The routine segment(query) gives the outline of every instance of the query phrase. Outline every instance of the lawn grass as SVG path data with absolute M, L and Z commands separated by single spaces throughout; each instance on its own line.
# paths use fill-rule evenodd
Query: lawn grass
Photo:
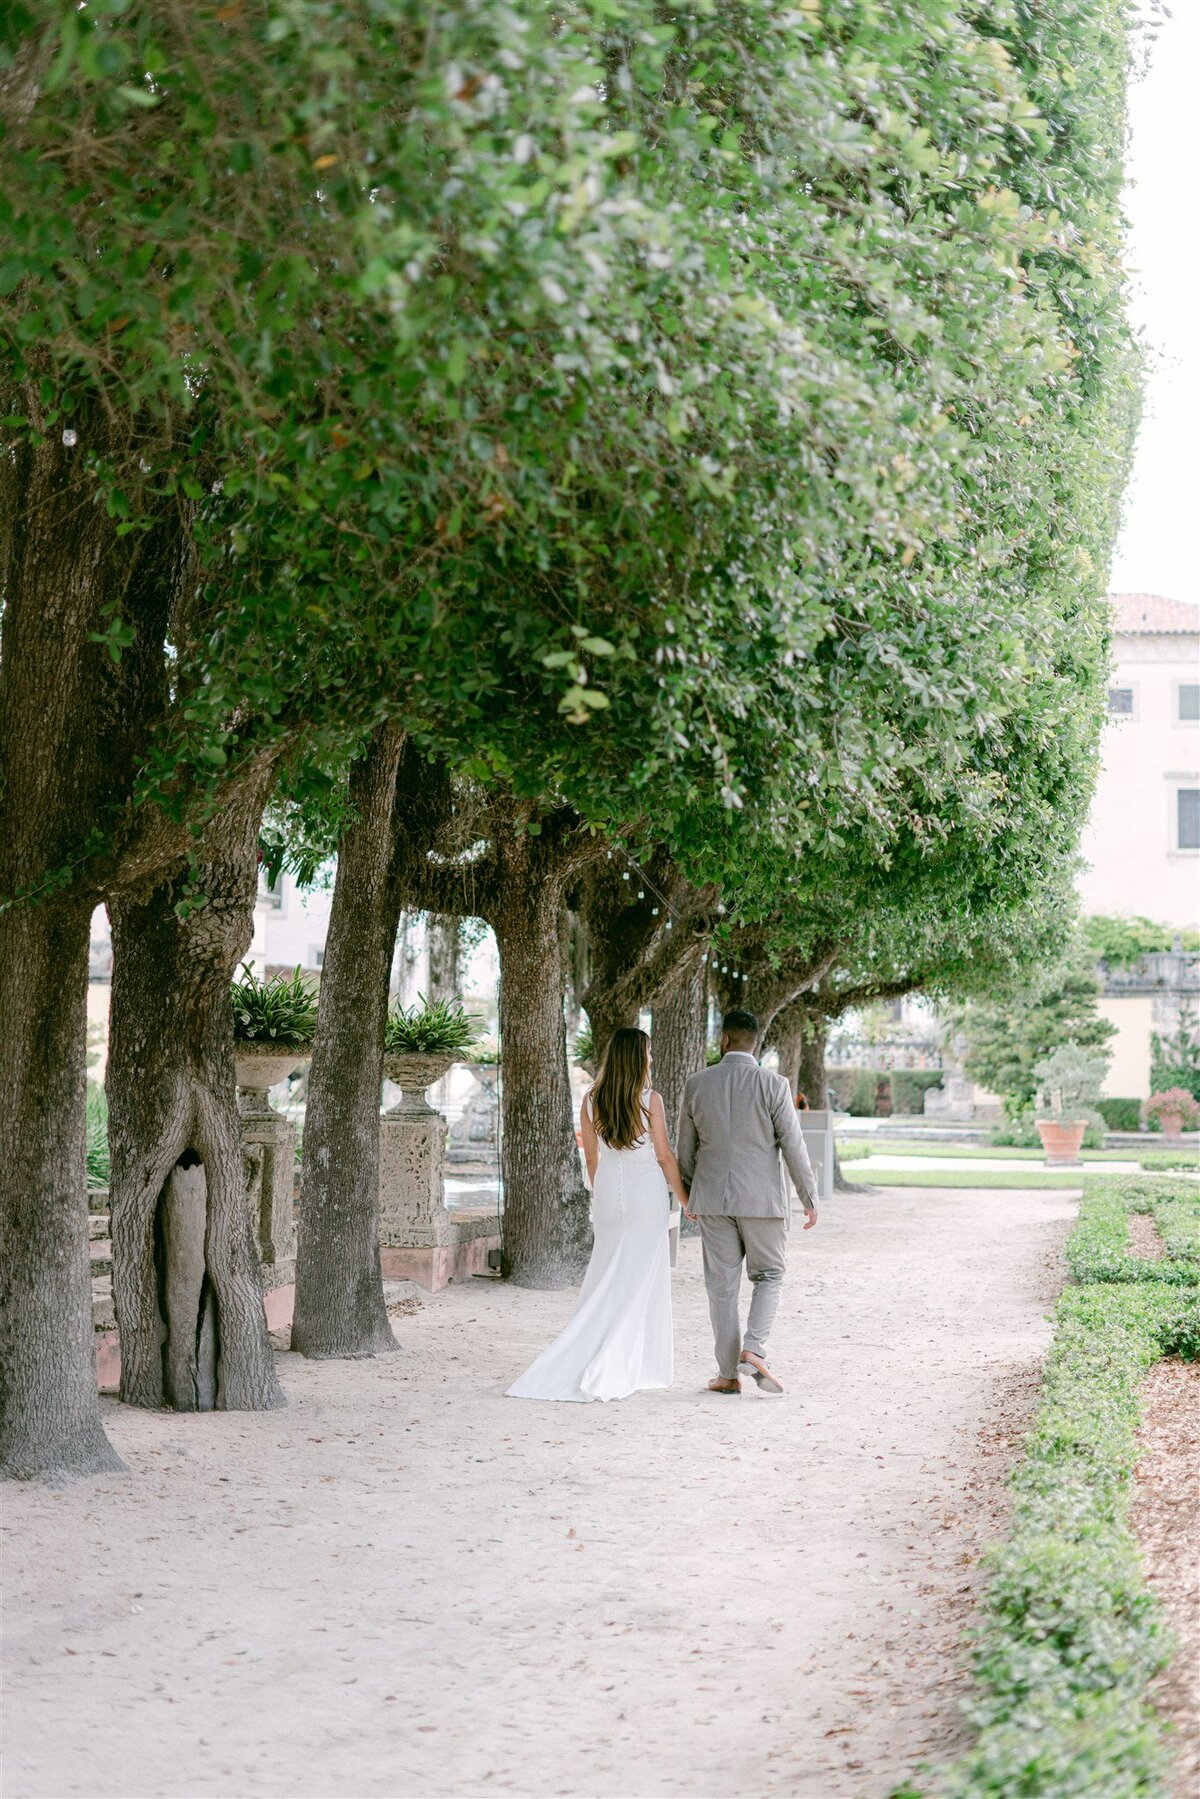
M 877 1140 L 852 1139 L 845 1142 L 838 1139 L 839 1160 L 856 1159 L 875 1154 L 938 1159 L 1008 1159 L 1044 1162 L 1044 1150 L 1040 1147 L 1014 1147 L 999 1145 L 961 1145 L 939 1142 L 925 1144 L 911 1140 Z M 1192 1167 L 1200 1168 L 1200 1156 L 1189 1158 L 1186 1152 L 1174 1152 L 1168 1157 L 1164 1151 L 1132 1148 L 1127 1150 L 1081 1150 L 1081 1159 L 1090 1162 L 1135 1162 L 1145 1166 L 1157 1166 L 1160 1157 L 1181 1168 Z
M 851 1163 L 842 1170 L 847 1182 L 866 1186 L 974 1190 L 993 1189 L 1022 1190 L 1045 1189 L 1078 1191 L 1083 1184 L 1083 1177 L 1077 1172 L 1039 1169 L 1002 1171 L 964 1169 L 946 1170 L 873 1169 Z
M 1200 1358 L 1200 1308 L 1195 1287 L 1178 1284 L 1185 1272 L 1193 1279 L 1200 1263 L 1188 1254 L 1140 1264 L 1137 1279 L 1118 1278 L 1124 1264 L 1129 1210 L 1148 1209 L 1167 1220 L 1181 1249 L 1200 1249 L 1200 1207 L 1171 1177 L 1115 1179 L 1087 1186 L 1066 1254 L 1075 1282 L 1060 1297 L 1037 1413 L 1012 1481 L 1015 1502 L 1009 1538 L 990 1555 L 991 1578 L 975 1640 L 975 1692 L 966 1709 L 976 1735 L 972 1747 L 946 1768 L 921 1772 L 940 1799 L 1166 1799 L 1171 1769 L 1164 1729 L 1149 1696 L 1149 1685 L 1174 1648 L 1158 1606 L 1145 1583 L 1127 1518 L 1138 1451 L 1139 1389 L 1147 1370 L 1164 1355 Z M 921 1799 L 922 1789 L 911 1784 L 895 1791 L 892 1799 Z

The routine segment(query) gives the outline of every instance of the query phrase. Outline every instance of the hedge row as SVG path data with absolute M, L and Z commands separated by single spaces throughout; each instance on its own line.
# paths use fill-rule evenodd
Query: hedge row
M 881 1082 L 890 1096 L 892 1114 L 922 1115 L 925 1091 L 942 1085 L 942 1070 L 881 1070 L 849 1065 L 828 1069 L 828 1082 L 831 1093 L 836 1095 L 838 1105 L 853 1116 L 875 1116 L 878 1090 Z
M 1164 1283 L 1183 1286 L 1200 1284 L 1200 1194 L 1194 1186 L 1168 1178 L 1091 1179 L 1086 1183 L 1077 1221 L 1064 1251 L 1072 1279 L 1080 1283 L 1097 1282 Z M 1128 1221 L 1130 1212 L 1152 1214 L 1168 1253 L 1162 1260 L 1139 1259 L 1128 1253 Z
M 1161 1724 L 1147 1696 L 1148 1683 L 1169 1658 L 1172 1645 L 1156 1603 L 1141 1578 L 1137 1548 L 1126 1526 L 1137 1448 L 1140 1382 L 1152 1364 L 1166 1354 L 1200 1359 L 1200 1298 L 1181 1281 L 1178 1263 L 1143 1264 L 1159 1273 L 1122 1280 L 1111 1272 L 1123 1256 L 1128 1211 L 1145 1205 L 1178 1226 L 1176 1242 L 1196 1245 L 1196 1219 L 1185 1229 L 1184 1211 L 1192 1202 L 1172 1181 L 1089 1184 L 1067 1252 L 1077 1284 L 1061 1295 L 1037 1415 L 1013 1482 L 1016 1500 L 1009 1540 L 991 1555 L 992 1575 L 976 1640 L 976 1693 L 968 1712 L 978 1735 L 971 1750 L 939 1773 L 934 1789 L 945 1799 L 1151 1799 L 1166 1793 L 1171 1762 Z M 894 1799 L 918 1799 L 910 1786 Z

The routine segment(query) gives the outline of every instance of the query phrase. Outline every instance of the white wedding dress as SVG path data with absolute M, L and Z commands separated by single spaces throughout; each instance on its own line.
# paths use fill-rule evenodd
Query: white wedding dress
M 573 1316 L 564 1331 L 508 1390 L 509 1396 L 546 1401 L 605 1401 L 622 1398 L 642 1389 L 669 1387 L 674 1376 L 669 1251 L 670 1194 L 648 1131 L 631 1149 L 619 1150 L 608 1146 L 597 1132 L 599 1156 L 593 1191 L 592 1215 L 594 1246 Z

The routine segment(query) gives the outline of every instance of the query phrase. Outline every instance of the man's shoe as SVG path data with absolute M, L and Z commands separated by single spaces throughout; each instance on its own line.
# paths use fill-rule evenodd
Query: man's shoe
M 755 1381 L 762 1392 L 772 1394 L 781 1394 L 784 1390 L 782 1385 L 771 1372 L 763 1359 L 751 1352 L 744 1351 L 740 1359 L 740 1364 Z
M 741 1387 L 740 1380 L 735 1377 L 731 1379 L 726 1379 L 718 1376 L 708 1382 L 708 1391 L 724 1395 L 740 1395 Z

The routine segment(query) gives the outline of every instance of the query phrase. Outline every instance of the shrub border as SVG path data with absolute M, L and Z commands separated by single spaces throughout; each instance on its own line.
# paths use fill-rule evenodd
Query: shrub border
M 991 1577 L 974 1637 L 975 1692 L 966 1709 L 977 1736 L 971 1748 L 945 1768 L 921 1771 L 943 1799 L 1161 1799 L 1171 1770 L 1167 1728 L 1147 1698 L 1148 1683 L 1170 1658 L 1173 1644 L 1157 1603 L 1142 1578 L 1138 1550 L 1127 1523 L 1137 1451 L 1141 1380 L 1165 1354 L 1200 1358 L 1200 1300 L 1186 1256 L 1135 1265 L 1160 1271 L 1125 1280 L 1114 1270 L 1134 1261 L 1123 1250 L 1129 1210 L 1177 1208 L 1182 1197 L 1191 1224 L 1177 1232 L 1178 1244 L 1196 1246 L 1196 1206 L 1167 1176 L 1160 1185 L 1142 1179 L 1099 1183 L 1086 1191 L 1066 1252 L 1074 1282 L 1060 1297 L 1036 1417 L 1012 1480 L 1016 1500 L 1008 1540 L 990 1553 Z M 910 1785 L 895 1790 L 891 1799 L 920 1799 L 921 1789 Z

